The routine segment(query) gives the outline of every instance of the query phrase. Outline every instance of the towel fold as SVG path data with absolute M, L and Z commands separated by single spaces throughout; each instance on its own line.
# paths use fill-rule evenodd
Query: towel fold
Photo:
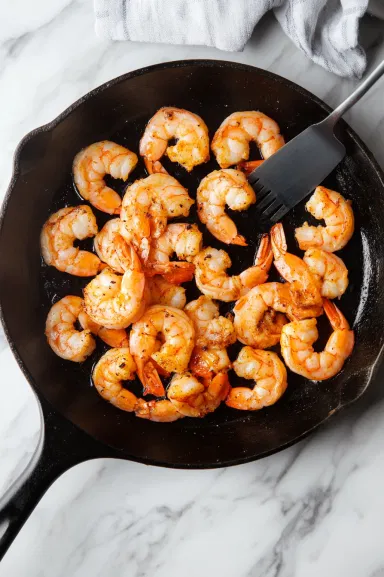
M 95 8 L 96 32 L 100 37 L 115 40 L 127 40 L 179 44 L 212 46 L 227 51 L 241 51 L 251 35 L 255 26 L 266 12 L 272 9 L 284 31 L 301 51 L 315 62 L 330 71 L 342 76 L 361 77 L 365 69 L 366 61 L 365 52 L 359 44 L 359 21 L 367 9 L 368 0 L 94 0 Z

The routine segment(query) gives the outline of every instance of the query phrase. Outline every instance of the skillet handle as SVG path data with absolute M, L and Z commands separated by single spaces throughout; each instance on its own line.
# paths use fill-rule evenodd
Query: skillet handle
M 27 467 L 0 500 L 0 560 L 1 560 L 26 521 L 42 497 L 54 481 L 67 470 L 80 463 L 95 458 L 116 456 L 106 446 L 104 454 L 103 446 L 50 408 L 44 400 L 40 401 L 36 397 L 40 410 L 41 423 L 40 436 L 37 448 Z

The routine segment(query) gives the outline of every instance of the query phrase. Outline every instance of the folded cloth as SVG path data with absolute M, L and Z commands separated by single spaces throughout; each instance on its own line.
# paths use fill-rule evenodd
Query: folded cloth
M 367 9 L 368 0 L 94 0 L 96 24 L 96 32 L 100 37 L 115 40 L 124 40 L 211 46 L 228 51 L 241 51 L 251 35 L 256 24 L 267 11 L 273 9 L 276 17 L 285 32 L 291 39 L 308 57 L 328 70 L 342 76 L 361 77 L 365 69 L 366 61 L 365 53 L 358 41 L 359 21 Z

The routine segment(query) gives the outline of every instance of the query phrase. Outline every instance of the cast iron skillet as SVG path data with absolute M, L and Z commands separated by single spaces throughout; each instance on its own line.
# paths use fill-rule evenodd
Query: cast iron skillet
M 146 122 L 159 107 L 166 105 L 182 107 L 200 114 L 213 132 L 227 115 L 236 110 L 260 109 L 278 122 L 286 139 L 290 139 L 309 125 L 324 118 L 330 110 L 323 102 L 295 84 L 264 70 L 230 62 L 198 60 L 167 63 L 135 71 L 107 83 L 86 95 L 52 122 L 32 132 L 23 139 L 15 155 L 14 173 L 3 208 L 0 236 L 0 299 L 3 324 L 13 353 L 36 395 L 41 408 L 42 430 L 39 448 L 28 469 L 3 499 L 4 513 L 12 519 L 0 546 L 3 554 L 38 501 L 49 486 L 60 474 L 77 463 L 97 457 L 116 457 L 165 467 L 198 468 L 222 467 L 252 461 L 280 450 L 298 441 L 346 405 L 359 398 L 369 385 L 383 345 L 384 301 L 383 297 L 384 277 L 382 239 L 384 235 L 384 190 L 383 175 L 373 157 L 353 131 L 343 121 L 338 128 L 347 150 L 347 156 L 325 183 L 353 200 L 356 219 L 356 231 L 352 240 L 340 254 L 350 270 L 350 286 L 340 305 L 356 332 L 356 348 L 341 373 L 330 381 L 318 384 L 289 373 L 288 391 L 274 407 L 253 413 L 238 412 L 224 407 L 204 419 L 184 419 L 172 424 L 151 423 L 122 412 L 103 401 L 91 386 L 89 375 L 92 365 L 104 350 L 99 342 L 96 353 L 82 366 L 59 359 L 48 347 L 44 335 L 46 313 L 53 302 L 68 293 L 79 294 L 86 281 L 74 278 L 42 265 L 39 248 L 39 232 L 48 215 L 62 206 L 82 202 L 75 192 L 71 178 L 71 162 L 82 147 L 101 139 L 113 139 L 135 151 Z M 248 248 L 229 248 L 235 273 L 251 264 L 261 231 L 251 210 L 235 217 L 241 232 L 251 241 Z M 217 166 L 213 160 L 189 174 L 179 167 L 169 164 L 168 169 L 194 194 L 199 180 Z M 308 218 L 302 204 L 283 219 L 287 232 Z M 145 175 L 141 160 L 130 180 Z M 325 320 L 321 323 L 324 336 L 320 346 L 330 331 Z M 204 244 L 219 245 L 207 232 Z M 290 250 L 296 251 L 292 235 L 288 238 Z M 97 213 L 99 226 L 105 221 L 105 215 Z

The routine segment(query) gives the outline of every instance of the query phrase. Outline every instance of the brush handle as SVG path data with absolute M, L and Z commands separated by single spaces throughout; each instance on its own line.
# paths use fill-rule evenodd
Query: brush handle
M 384 61 L 382 61 L 370 75 L 358 86 L 356 90 L 333 111 L 322 123 L 332 128 L 337 122 L 355 103 L 359 101 L 362 96 L 369 90 L 384 73 Z

